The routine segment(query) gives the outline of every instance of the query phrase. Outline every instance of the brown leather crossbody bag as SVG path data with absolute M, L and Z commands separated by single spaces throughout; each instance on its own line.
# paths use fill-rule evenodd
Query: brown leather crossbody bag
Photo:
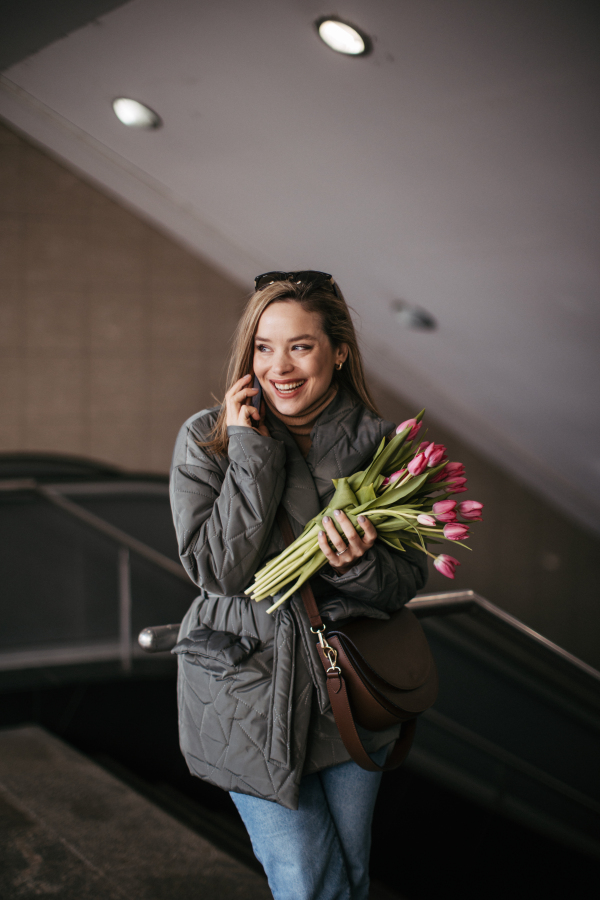
M 346 749 L 353 760 L 363 768 L 372 771 L 388 771 L 400 765 L 408 755 L 414 736 L 417 717 L 434 703 L 439 688 L 436 667 L 422 627 L 412 612 L 403 608 L 386 620 L 361 617 L 337 624 L 328 631 L 322 620 L 310 585 L 306 582 L 300 590 L 313 634 L 318 637 L 318 654 L 325 670 L 328 693 L 337 727 Z M 397 724 L 401 725 L 400 735 L 384 766 L 375 764 L 364 748 L 355 723 L 371 731 L 383 731 Z M 285 510 L 280 507 L 276 515 L 286 546 L 295 539 Z

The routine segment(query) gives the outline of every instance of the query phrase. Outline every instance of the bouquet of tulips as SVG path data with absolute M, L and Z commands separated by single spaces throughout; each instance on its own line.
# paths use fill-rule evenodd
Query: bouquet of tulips
M 460 561 L 446 554 L 435 555 L 427 550 L 426 543 L 438 543 L 447 540 L 460 544 L 469 536 L 469 525 L 458 521 L 458 515 L 467 522 L 481 519 L 482 504 L 472 499 L 459 503 L 450 496 L 467 490 L 462 463 L 448 462 L 445 446 L 426 440 L 415 447 L 415 439 L 421 427 L 423 409 L 418 415 L 401 423 L 390 441 L 383 439 L 367 469 L 333 481 L 336 489 L 328 507 L 307 523 L 301 535 L 280 554 L 257 572 L 254 583 L 245 593 L 257 601 L 277 594 L 292 581 L 291 587 L 268 609 L 270 614 L 328 561 L 318 545 L 317 537 L 324 516 L 329 516 L 342 535 L 342 529 L 332 514 L 334 510 L 343 510 L 359 533 L 363 533 L 357 516 L 367 517 L 376 528 L 379 539 L 394 549 L 404 552 L 407 547 L 417 548 L 433 559 L 435 568 L 451 579 Z

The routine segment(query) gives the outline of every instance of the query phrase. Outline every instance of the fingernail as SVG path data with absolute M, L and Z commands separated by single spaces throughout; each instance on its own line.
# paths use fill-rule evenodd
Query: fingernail
M 321 530 L 320 532 L 319 530 L 319 537 L 323 537 L 325 536 L 325 532 Z
M 337 518 L 338 517 L 341 515 L 341 510 L 337 509 L 335 511 L 334 509 L 334 514 Z
M 361 515 L 360 514 L 357 518 L 357 519 L 361 524 L 365 522 L 365 517 Z
M 323 524 L 327 524 L 331 521 L 330 517 L 326 516 L 322 519 Z

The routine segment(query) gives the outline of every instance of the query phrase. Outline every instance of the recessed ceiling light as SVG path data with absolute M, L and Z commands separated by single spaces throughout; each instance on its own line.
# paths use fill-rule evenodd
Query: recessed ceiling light
M 318 19 L 315 23 L 320 37 L 329 47 L 337 52 L 348 55 L 359 56 L 368 54 L 372 48 L 372 43 L 368 36 L 355 26 L 343 21 L 335 16 L 329 16 Z
M 437 321 L 426 310 L 412 305 L 402 300 L 397 300 L 392 303 L 392 309 L 395 315 L 397 322 L 403 327 L 415 330 L 434 330 L 437 326 Z
M 112 104 L 114 112 L 117 117 L 124 125 L 135 128 L 148 129 L 155 129 L 161 126 L 162 122 L 159 116 L 152 110 L 143 104 L 135 100 L 123 97 L 119 97 L 114 100 Z

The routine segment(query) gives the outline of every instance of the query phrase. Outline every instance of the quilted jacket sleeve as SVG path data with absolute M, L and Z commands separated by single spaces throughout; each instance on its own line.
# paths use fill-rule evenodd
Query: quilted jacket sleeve
M 416 592 L 424 586 L 427 578 L 427 558 L 425 554 L 415 549 L 408 549 L 404 552 L 392 550 L 378 540 L 374 545 L 357 564 L 341 576 L 324 572 L 321 576 L 343 599 L 347 608 L 355 610 L 348 615 L 371 615 L 381 613 L 387 616 L 398 609 L 415 596 Z M 327 609 L 323 605 L 321 610 L 327 616 Z M 357 603 L 362 608 L 360 613 L 357 609 Z
M 229 460 L 220 460 L 202 450 L 197 443 L 198 435 L 187 422 L 180 432 L 176 445 L 171 474 L 171 504 L 181 560 L 192 580 L 210 592 L 225 596 L 239 595 L 248 587 L 268 544 L 276 512 L 285 484 L 285 446 L 280 442 L 259 434 L 252 429 L 234 426 L 229 429 Z

